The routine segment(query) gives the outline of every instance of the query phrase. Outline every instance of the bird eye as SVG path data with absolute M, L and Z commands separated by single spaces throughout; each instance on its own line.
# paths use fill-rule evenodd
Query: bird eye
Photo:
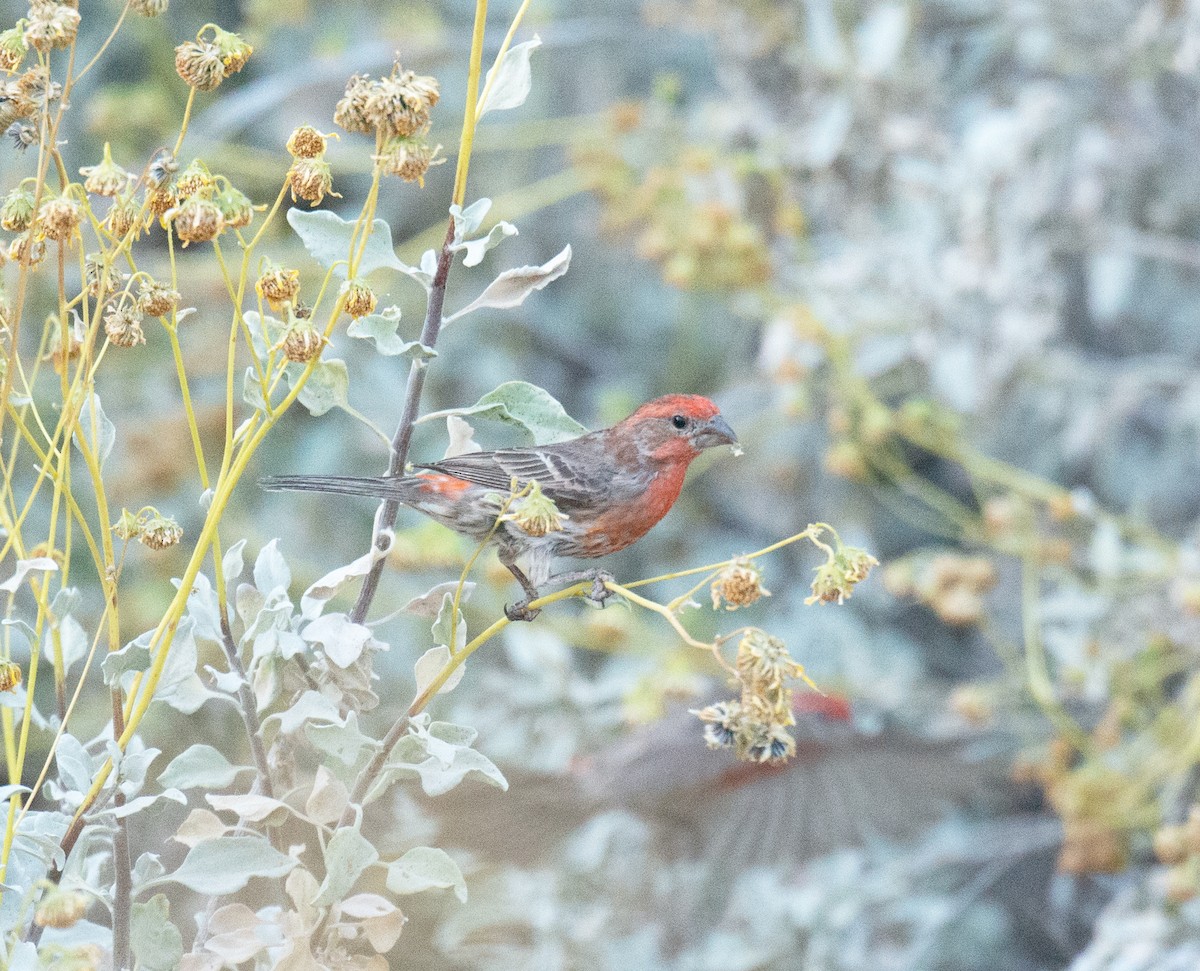
M 671 419 L 673 426 L 678 429 L 682 429 L 686 428 L 688 424 L 688 420 L 686 416 L 680 414 L 676 414 Z

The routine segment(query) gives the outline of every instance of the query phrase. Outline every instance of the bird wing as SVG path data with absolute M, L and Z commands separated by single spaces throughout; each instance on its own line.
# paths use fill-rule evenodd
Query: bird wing
M 612 459 L 606 453 L 598 433 L 592 433 L 567 443 L 531 448 L 518 448 L 464 454 L 433 463 L 419 464 L 420 468 L 451 476 L 507 494 L 515 477 L 519 487 L 531 481 L 536 481 L 546 496 L 561 505 L 594 500 L 597 490 L 611 480 L 616 471 Z

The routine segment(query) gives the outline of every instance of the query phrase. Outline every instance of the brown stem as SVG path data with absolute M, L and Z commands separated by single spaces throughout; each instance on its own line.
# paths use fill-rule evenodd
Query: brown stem
M 126 817 L 119 817 L 116 821 L 116 828 L 113 838 L 114 894 L 113 905 L 113 944 L 112 967 L 117 971 L 126 971 L 130 966 L 130 929 L 132 898 L 132 866 Z M 124 805 L 126 796 L 118 791 L 113 799 L 116 806 Z
M 260 726 L 255 698 L 233 636 L 226 611 L 222 608 L 220 619 L 223 646 L 230 667 L 240 678 L 238 690 L 239 708 L 245 727 L 258 775 L 260 792 L 268 797 L 273 798 L 273 788 L 267 758 L 259 732 Z
M 414 360 L 410 367 L 401 417 L 392 441 L 390 461 L 386 475 L 395 477 L 403 472 L 415 422 L 417 418 L 427 368 L 424 360 Z M 447 281 L 454 254 L 450 248 L 454 235 L 454 222 L 451 218 L 438 261 L 428 300 L 426 317 L 420 339 L 421 344 L 429 348 L 434 348 L 440 332 Z M 352 621 L 360 624 L 364 622 L 376 593 L 385 562 L 381 557 L 373 565 L 365 579 L 357 601 L 350 616 Z M 400 504 L 392 499 L 382 504 L 378 527 L 374 541 L 381 552 L 386 552 L 389 542 L 383 532 L 395 526 Z

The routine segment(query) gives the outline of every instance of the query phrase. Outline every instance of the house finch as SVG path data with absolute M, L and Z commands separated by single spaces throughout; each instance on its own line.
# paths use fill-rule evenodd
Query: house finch
M 418 466 L 423 472 L 391 477 L 282 476 L 265 479 L 261 485 L 270 490 L 314 491 L 395 500 L 478 542 L 488 539 L 498 547 L 500 561 L 511 571 L 526 593 L 526 600 L 505 609 L 512 620 L 528 620 L 537 614 L 527 607 L 550 577 L 552 557 L 598 558 L 622 549 L 641 538 L 664 517 L 679 496 L 688 467 L 703 450 L 718 445 L 737 446 L 737 438 L 712 401 L 700 396 L 675 394 L 652 400 L 615 426 L 557 444 L 465 454 Z M 515 485 L 518 491 L 533 483 L 553 505 L 536 518 L 513 515 L 495 529 L 498 512 L 497 495 L 508 495 Z M 598 571 L 558 574 L 554 580 L 598 579 Z M 596 596 L 601 600 L 606 595 L 598 582 Z

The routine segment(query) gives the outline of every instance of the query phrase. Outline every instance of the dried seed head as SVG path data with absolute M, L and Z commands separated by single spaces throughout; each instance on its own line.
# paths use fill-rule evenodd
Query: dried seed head
M 108 211 L 101 225 L 113 238 L 122 239 L 132 229 L 136 226 L 140 226 L 140 207 L 132 196 L 128 195 L 115 199 Z
M 25 232 L 33 222 L 35 195 L 30 189 L 19 186 L 8 192 L 0 206 L 0 227 L 9 232 Z
M 35 911 L 34 921 L 39 927 L 70 928 L 79 921 L 87 911 L 91 898 L 86 894 L 79 891 L 65 890 L 53 885 L 42 899 Z
M 0 69 L 10 74 L 14 73 L 20 66 L 28 50 L 28 45 L 24 39 L 23 28 L 13 27 L 0 32 Z
M 113 162 L 109 143 L 105 142 L 103 160 L 97 165 L 80 169 L 80 174 L 85 176 L 84 188 L 89 193 L 100 196 L 111 197 L 123 191 L 133 178 L 131 174 Z
M 70 5 L 44 0 L 34 0 L 29 9 L 24 32 L 24 39 L 27 44 L 43 54 L 53 49 L 68 47 L 73 43 L 76 37 L 80 21 L 80 13 Z
M 92 298 L 103 298 L 115 291 L 121 282 L 123 275 L 99 253 L 90 253 L 85 256 L 84 263 L 84 279 L 87 292 Z
M 168 180 L 173 175 L 178 171 L 178 160 L 170 151 L 164 148 L 155 153 L 148 165 L 146 171 L 146 179 L 151 189 L 157 189 L 163 186 Z
M 138 515 L 123 508 L 120 519 L 110 527 L 114 534 L 120 539 L 127 542 L 140 536 L 142 526 Z
M 296 319 L 292 326 L 288 328 L 283 340 L 283 351 L 288 360 L 297 363 L 307 363 L 320 356 L 326 341 L 322 334 L 306 319 Z
M 724 604 L 726 610 L 732 610 L 752 604 L 762 597 L 771 595 L 762 585 L 760 571 L 749 559 L 738 559 L 725 568 L 712 583 L 711 590 L 713 609 L 718 609 Z
M 131 0 L 130 8 L 133 12 L 146 17 L 156 17 L 166 12 L 169 4 L 169 0 Z
M 215 186 L 215 180 L 204 163 L 198 159 L 194 159 L 177 177 L 174 184 L 176 195 L 180 199 L 196 196 L 208 198 Z
M 420 78 L 411 71 L 402 71 L 397 64 L 392 75 L 376 82 L 366 100 L 365 113 L 375 126 L 387 136 L 409 136 L 425 128 L 429 122 L 430 110 L 438 100 L 436 79 L 426 77 Z
M 344 306 L 345 313 L 356 319 L 370 314 L 375 310 L 377 303 L 377 297 L 373 290 L 365 284 L 358 281 L 350 281 L 344 285 L 347 291 Z
M 66 196 L 60 196 L 43 202 L 39 209 L 37 219 L 41 234 L 48 239 L 60 242 L 67 241 L 76 233 L 82 217 L 78 203 Z
M 138 306 L 145 315 L 156 317 L 166 316 L 176 309 L 180 300 L 180 294 L 176 291 L 159 282 L 152 279 L 142 281 L 139 288 L 138 301 Z
M 287 151 L 295 158 L 317 158 L 324 153 L 326 146 L 326 137 L 312 126 L 306 125 L 297 128 L 293 131 L 286 144 Z
M 27 123 L 16 122 L 6 129 L 5 133 L 10 139 L 17 150 L 22 152 L 38 143 L 38 132 L 35 126 Z
M 26 117 L 39 107 L 45 107 L 60 97 L 62 89 L 61 84 L 51 79 L 48 67 L 38 64 L 25 71 L 16 82 L 20 98 L 29 103 L 23 110 L 22 117 Z
M 511 521 L 529 536 L 541 537 L 553 532 L 562 531 L 564 522 L 570 518 L 559 511 L 553 500 L 544 495 L 538 482 L 534 479 L 530 484 L 527 493 L 513 502 L 506 513 L 501 517 L 501 521 Z
M 182 539 L 183 531 L 173 518 L 163 516 L 155 511 L 144 519 L 141 525 L 141 530 L 137 538 L 143 545 L 155 550 L 160 550 L 177 544 Z
M 441 164 L 446 159 L 436 157 L 441 146 L 431 146 L 422 139 L 427 130 L 423 130 L 417 137 L 393 137 L 386 142 L 380 155 L 373 157 L 380 166 L 383 174 L 395 176 L 409 182 L 416 182 L 423 187 L 424 176 L 432 165 Z
M 366 113 L 366 103 L 372 92 L 373 81 L 366 75 L 354 75 L 348 80 L 343 97 L 337 102 L 333 119 L 335 123 L 347 131 L 368 134 L 374 134 L 375 125 Z
M 787 682 L 803 676 L 803 668 L 789 654 L 785 642 L 758 629 L 750 629 L 739 642 L 734 666 L 743 685 L 755 695 L 775 695 Z
M 11 241 L 8 248 L 8 259 L 18 264 L 32 267 L 41 263 L 44 258 L 46 249 L 44 241 L 33 238 L 28 232 Z
M 22 682 L 23 675 L 20 665 L 11 661 L 0 662 L 0 692 L 7 692 L 12 690 Z
M 226 71 L 219 48 L 213 43 L 194 41 L 188 41 L 175 48 L 175 64 L 177 73 L 190 87 L 206 92 L 214 89 L 226 78 Z
M 287 174 L 288 182 L 293 202 L 302 199 L 309 202 L 311 207 L 318 205 L 327 194 L 337 197 L 341 195 L 332 191 L 332 177 L 329 163 L 320 158 L 299 158 L 294 160 Z
M 152 219 L 161 219 L 177 206 L 179 200 L 173 185 L 164 185 L 164 186 L 148 191 L 146 199 L 147 209 Z
M 250 199 L 243 193 L 231 185 L 226 184 L 216 195 L 213 200 L 222 214 L 227 228 L 238 229 L 248 226 L 254 218 L 254 208 Z
M 213 26 L 213 40 L 224 68 L 225 78 L 241 71 L 253 52 L 253 48 L 243 40 L 238 34 Z
M 260 297 L 266 300 L 273 311 L 280 312 L 284 303 L 295 304 L 300 288 L 300 276 L 298 270 L 269 266 L 256 281 L 255 287 Z
M 862 549 L 840 546 L 827 562 L 816 568 L 816 575 L 812 583 L 812 595 L 805 600 L 805 604 L 822 603 L 842 603 L 851 596 L 855 586 L 867 577 L 872 567 L 878 565 L 878 560 Z
M 690 713 L 698 717 L 705 726 L 703 736 L 707 746 L 711 749 L 730 747 L 734 744 L 742 714 L 740 702 L 731 700 L 714 704 L 699 710 L 691 710 Z
M 142 315 L 136 304 L 123 303 L 110 309 L 104 316 L 104 327 L 106 335 L 111 343 L 117 346 L 126 348 L 146 343 L 141 324 Z
M 186 199 L 170 213 L 164 217 L 164 221 L 170 221 L 178 238 L 182 241 L 185 247 L 190 243 L 211 241 L 223 231 L 225 227 L 223 216 L 214 202 L 198 197 L 191 197 Z

